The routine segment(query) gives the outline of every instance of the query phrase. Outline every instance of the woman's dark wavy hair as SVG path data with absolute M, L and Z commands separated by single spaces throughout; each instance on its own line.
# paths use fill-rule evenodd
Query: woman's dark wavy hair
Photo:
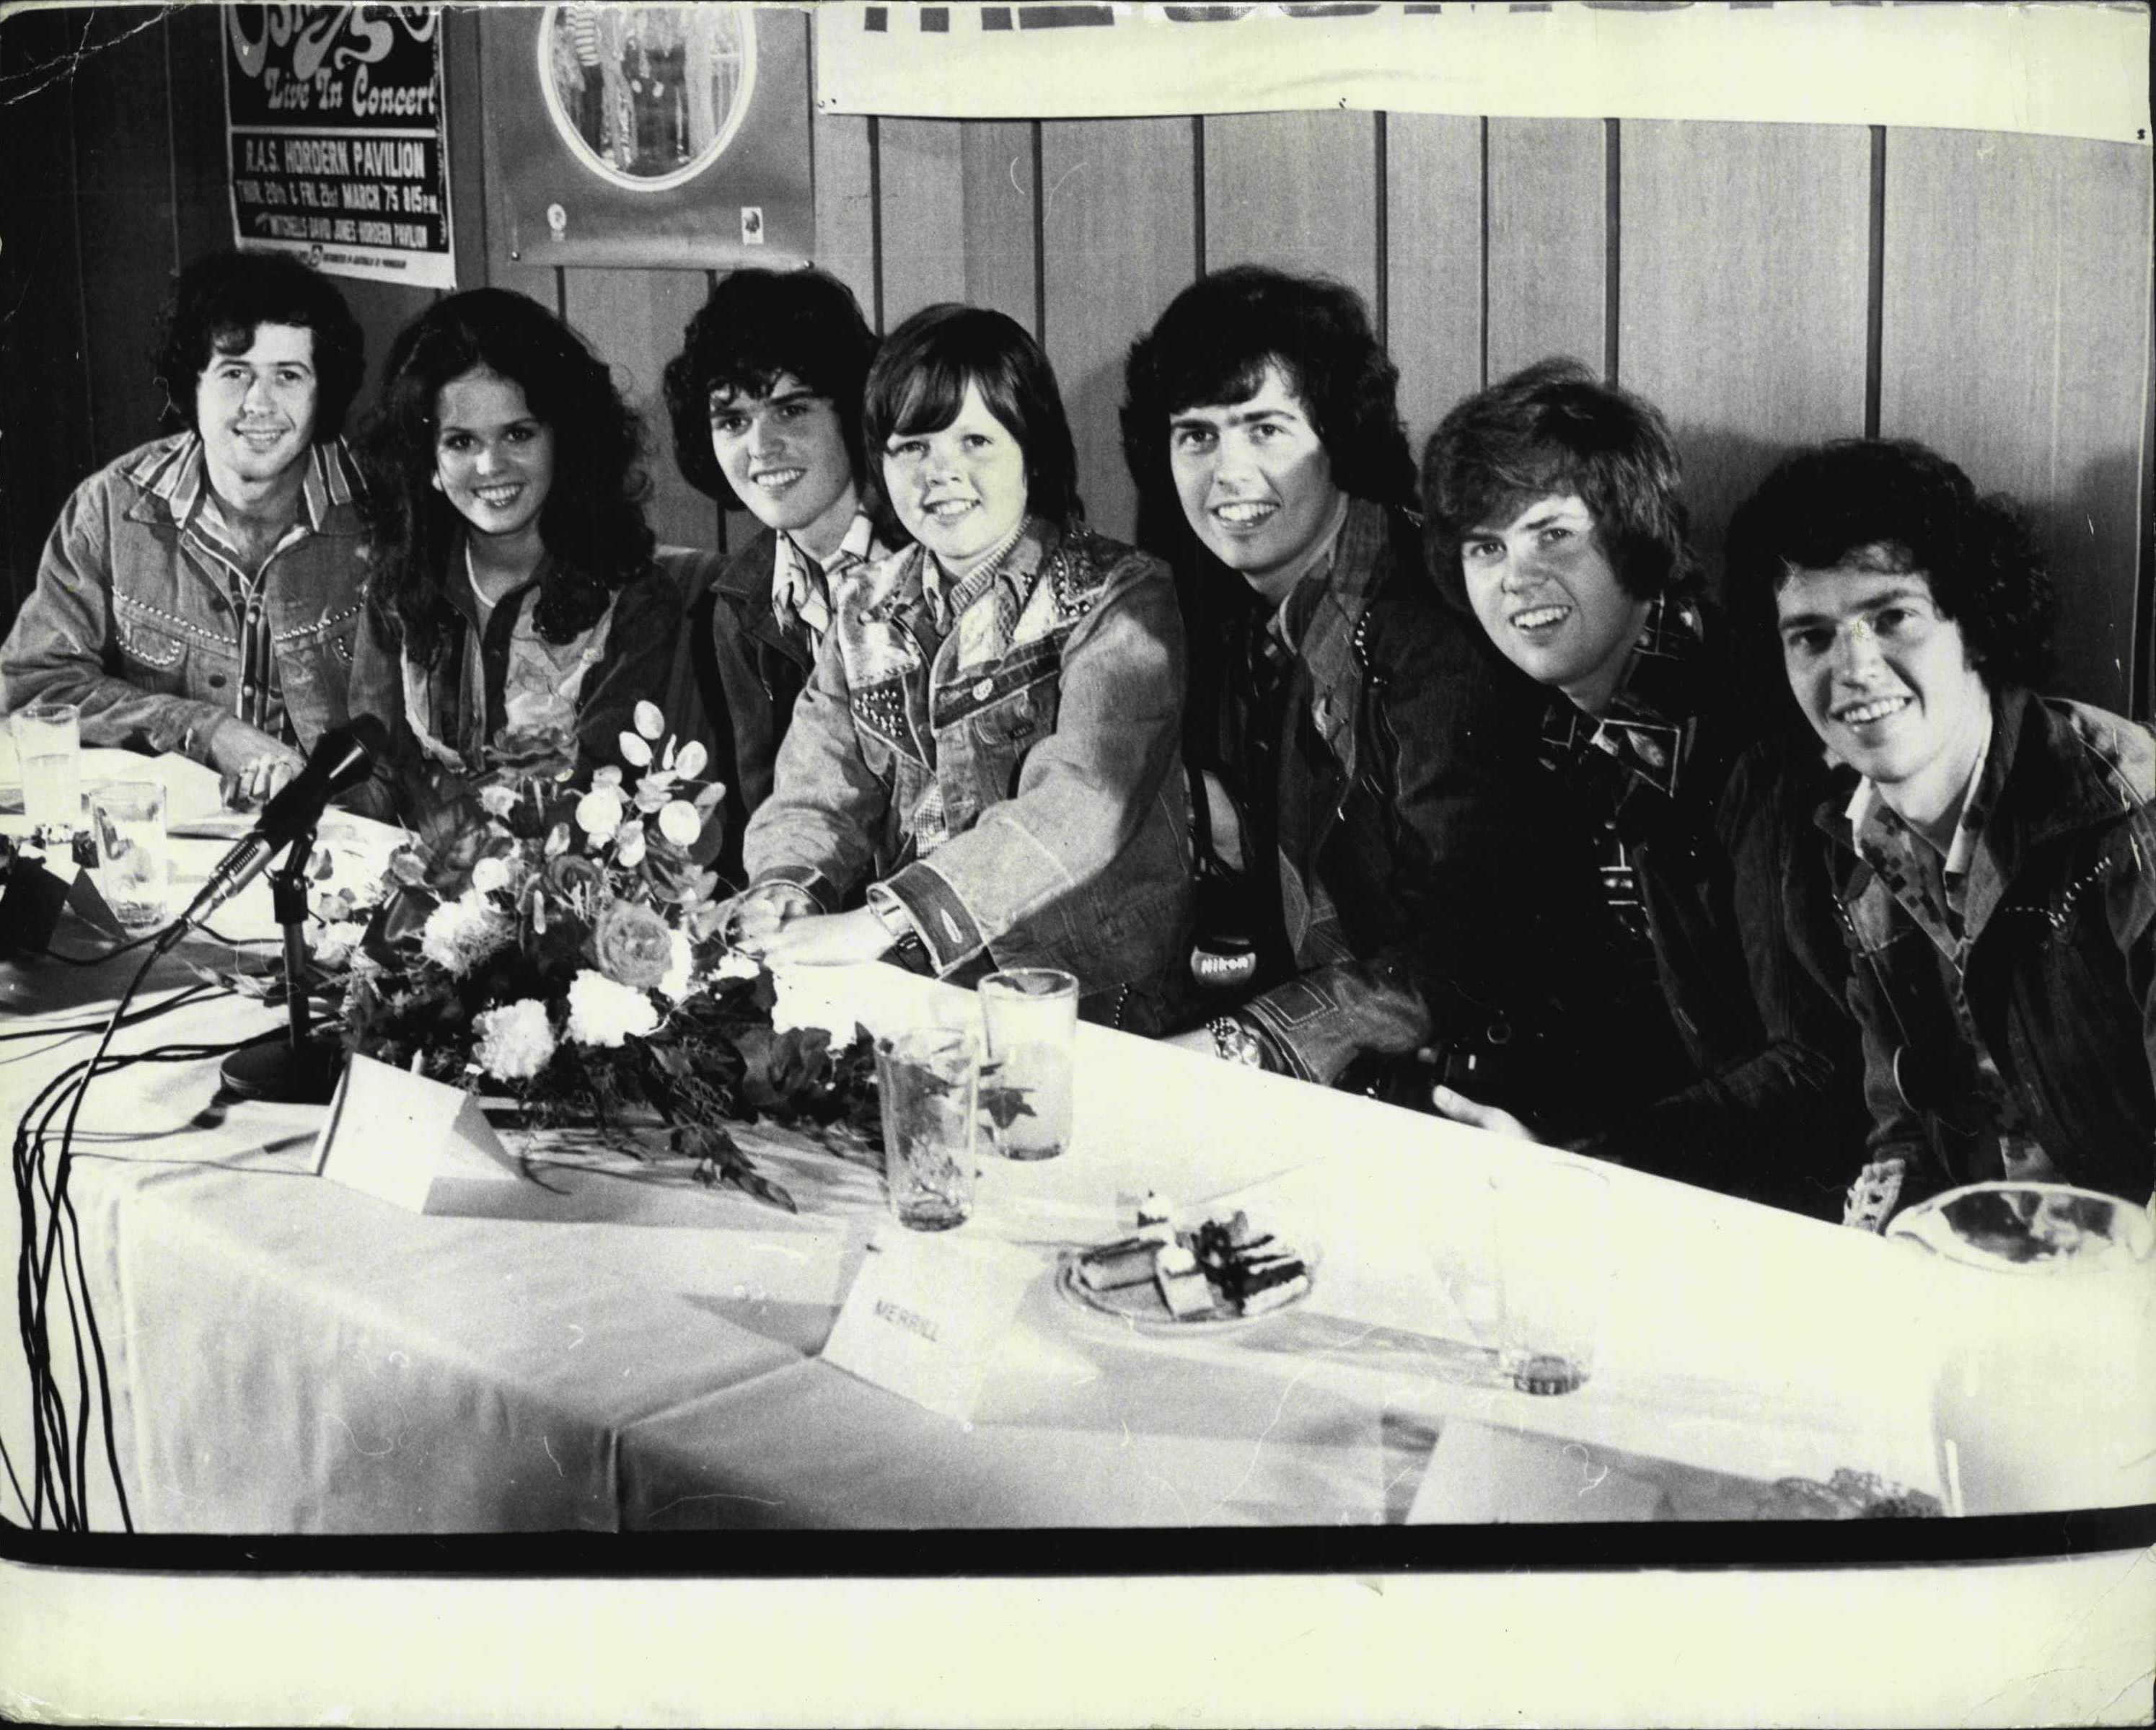
M 977 386 L 985 407 L 1014 434 L 1025 458 L 1029 515 L 1062 524 L 1084 516 L 1077 487 L 1075 448 L 1053 369 L 1036 340 L 1017 322 L 997 310 L 943 302 L 918 310 L 887 335 L 866 379 L 862 421 L 867 448 L 880 453 L 891 436 L 929 433 L 947 427 L 959 413 L 968 383 Z
M 1242 264 L 1204 277 L 1183 289 L 1127 354 L 1121 426 L 1127 463 L 1142 495 L 1173 496 L 1168 440 L 1171 417 L 1194 406 L 1238 403 L 1255 393 L 1267 363 L 1277 363 L 1306 407 L 1327 453 L 1332 479 L 1344 492 L 1381 504 L 1412 505 L 1415 484 L 1412 458 L 1397 407 L 1398 370 L 1377 340 L 1366 307 L 1356 291 L 1331 279 L 1293 276 L 1267 267 Z
M 2004 495 L 1981 495 L 1960 467 L 1913 440 L 1851 440 L 1832 442 L 1789 455 L 1774 468 L 1732 519 L 1728 543 L 1729 601 L 1749 632 L 1772 641 L 1777 592 L 1799 571 L 1829 570 L 1858 559 L 1876 569 L 1925 576 L 1939 612 L 1958 625 L 1970 662 L 1991 687 L 2031 684 L 2041 674 L 2048 653 L 2053 595 L 2046 563 L 2020 508 Z
M 767 397 L 780 374 L 788 374 L 832 402 L 838 413 L 857 486 L 865 499 L 875 496 L 875 472 L 866 458 L 860 425 L 864 386 L 879 344 L 850 288 L 824 271 L 813 268 L 784 272 L 743 267 L 722 277 L 685 329 L 682 350 L 666 365 L 662 379 L 678 468 L 689 483 L 728 509 L 743 509 L 716 461 L 711 442 L 710 398 L 719 389 L 748 397 Z
M 1575 494 L 1586 504 L 1620 586 L 1638 600 L 1691 592 L 1700 587 L 1701 574 L 1686 542 L 1688 514 L 1680 495 L 1682 468 L 1668 423 L 1658 407 L 1637 395 L 1604 383 L 1578 360 L 1559 356 L 1540 361 L 1459 403 L 1444 417 L 1425 446 L 1422 471 L 1425 551 L 1439 592 L 1460 607 L 1468 605 L 1461 562 L 1461 542 L 1475 529 L 1507 524 L 1539 499 Z
M 436 471 L 437 400 L 443 386 L 474 371 L 491 372 L 521 386 L 531 414 L 553 431 L 554 476 L 539 519 L 540 540 L 552 557 L 531 615 L 536 629 L 548 642 L 565 642 L 597 622 L 615 591 L 648 569 L 655 540 L 641 509 L 649 483 L 641 466 L 643 422 L 621 395 L 608 369 L 572 330 L 531 299 L 505 289 L 481 288 L 444 297 L 403 329 L 391 347 L 378 402 L 362 428 L 360 456 L 369 484 L 363 506 L 372 574 L 370 604 L 391 641 L 403 641 L 418 661 L 432 659 L 451 611 L 443 591 L 464 519 L 431 481 Z
M 155 358 L 157 376 L 166 393 L 166 414 L 190 431 L 198 431 L 196 397 L 199 380 L 217 354 L 242 355 L 252 345 L 259 325 L 270 322 L 311 330 L 317 391 L 312 438 L 323 442 L 338 436 L 365 375 L 364 333 L 332 281 L 289 254 L 225 250 L 196 259 L 179 274 L 162 314 Z

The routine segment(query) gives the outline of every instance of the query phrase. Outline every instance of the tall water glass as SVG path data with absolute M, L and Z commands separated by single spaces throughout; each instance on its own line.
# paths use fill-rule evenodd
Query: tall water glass
M 2147 1209 L 2119 1198 L 2052 1183 L 1994 1180 L 1952 1190 L 1902 1212 L 1888 1227 L 1888 1240 L 1932 1255 L 1920 1303 L 1940 1349 L 1933 1407 L 1950 1506 L 1965 1514 L 2023 1513 L 2156 1502 L 2156 1223 Z
M 1593 1374 L 1614 1266 L 1609 1240 L 1608 1179 L 1604 1173 L 1587 1164 L 1522 1153 L 1491 1172 L 1498 1259 L 1500 1316 L 1498 1333 L 1503 1368 L 1519 1390 L 1543 1395 L 1568 1393 L 1581 1386 Z
M 983 1076 L 983 1103 L 995 1147 L 1008 1159 L 1030 1162 L 1063 1154 L 1070 1137 L 1072 1121 L 1072 1072 L 1077 1020 L 1078 982 L 1073 974 L 1053 968 L 1029 968 L 998 971 L 982 979 L 978 988 L 990 1071 Z
M 912 1030 L 877 1044 L 877 1068 L 884 1133 L 886 1189 L 890 1207 L 901 1226 L 917 1231 L 945 1231 L 963 1224 L 973 1210 L 977 1174 L 975 1152 L 976 1105 L 980 1062 L 978 1042 L 969 1031 L 932 1027 Z
M 69 703 L 40 702 L 16 709 L 10 719 L 22 773 L 25 814 L 33 832 L 52 832 L 61 837 L 72 836 L 80 823 L 81 805 L 79 770 L 80 750 L 78 706 Z
M 85 801 L 97 854 L 96 879 L 99 890 L 121 924 L 133 933 L 166 923 L 172 858 L 167 833 L 167 790 L 160 781 L 139 780 L 96 783 L 89 788 Z

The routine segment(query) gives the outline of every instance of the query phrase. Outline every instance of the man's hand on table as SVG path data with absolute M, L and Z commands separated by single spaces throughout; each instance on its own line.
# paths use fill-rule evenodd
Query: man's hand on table
M 296 749 L 235 718 L 227 718 L 206 741 L 211 765 L 221 774 L 223 803 L 234 811 L 259 808 L 304 769 L 305 759 Z
M 767 959 L 812 965 L 844 965 L 878 960 L 895 946 L 891 929 L 873 909 L 865 908 L 835 915 L 808 914 L 788 920 L 767 942 L 762 952 Z
M 1449 1119 L 1511 1138 L 1537 1144 L 1539 1139 L 1519 1118 L 1499 1108 L 1478 1103 L 1441 1083 L 1432 1089 L 1432 1103 L 1440 1114 Z

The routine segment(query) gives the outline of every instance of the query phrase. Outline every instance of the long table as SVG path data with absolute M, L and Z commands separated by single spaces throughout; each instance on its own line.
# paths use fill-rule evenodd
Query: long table
M 99 1080 L 85 1108 L 72 1185 L 110 1364 L 119 1456 L 137 1530 L 187 1533 L 388 1533 L 740 1528 L 1365 1526 L 1429 1522 L 1730 1518 L 1774 1511 L 1777 1483 L 1866 1472 L 1962 1506 L 1932 1423 L 1932 1390 L 1961 1276 L 1905 1246 L 1623 1170 L 1609 1171 L 1614 1278 L 1596 1372 L 1576 1393 L 1534 1396 L 1486 1374 L 1493 1169 L 1554 1155 L 1463 1128 L 1088 1026 L 1079 1030 L 1076 1134 L 1064 1158 L 1027 1165 L 985 1158 L 976 1216 L 923 1252 L 961 1257 L 983 1244 L 1029 1259 L 1033 1273 L 968 1421 L 938 1415 L 827 1364 L 820 1355 L 845 1294 L 889 1221 L 870 1164 L 792 1133 L 744 1131 L 742 1142 L 800 1202 L 798 1216 L 690 1182 L 682 1169 L 549 1140 L 523 1147 L 528 1180 L 485 1186 L 450 1216 L 418 1216 L 313 1175 L 320 1108 L 247 1103 L 213 1109 L 214 1062 L 132 1067 Z M 1151 1190 L 1195 1214 L 1245 1205 L 1317 1255 L 1310 1298 L 1244 1328 L 1161 1338 L 1073 1306 L 1055 1286 L 1058 1256 L 1127 1227 L 1130 1198 Z M 970 1014 L 969 994 L 873 965 L 788 975 L 796 1013 L 882 1031 Z M 275 1015 L 226 998 L 123 1032 L 116 1052 L 258 1031 Z M 83 1035 L 0 1047 L 0 1099 L 18 1101 L 90 1042 Z M 13 1352 L 0 1379 L 0 1430 L 18 1461 L 28 1399 Z M 80 1010 L 17 1015 L 10 1029 L 85 1021 Z M 13 1001 L 30 1005 L 51 975 L 15 972 Z M 2037 1472 L 2015 1506 L 2049 1506 Z M 93 1471 L 92 1520 L 116 1522 Z

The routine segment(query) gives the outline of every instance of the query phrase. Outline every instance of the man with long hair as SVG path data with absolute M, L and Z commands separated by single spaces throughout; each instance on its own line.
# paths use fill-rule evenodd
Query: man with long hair
M 2005 499 L 1981 496 L 1960 468 L 1918 443 L 1850 440 L 1796 453 L 1770 473 L 1732 525 L 1732 598 L 1774 632 L 1791 692 L 1821 744 L 1856 775 L 1855 792 L 1820 803 L 1788 940 L 1815 965 L 1845 968 L 1863 1042 L 1870 1157 L 1847 1197 L 1845 1222 L 1878 1231 L 1899 1207 L 1950 1185 L 1989 1180 L 2062 1180 L 2147 1203 L 2156 1176 L 2156 740 L 2145 727 L 2087 704 L 2037 694 L 2052 598 L 2041 560 L 2019 512 Z
M 1191 962 L 1204 1020 L 1180 1041 L 1223 1058 L 1327 1084 L 1371 1085 L 1376 1072 L 1438 1043 L 1465 1065 L 1502 1036 L 1495 996 L 1505 960 L 1491 936 L 1514 924 L 1509 857 L 1517 840 L 1507 808 L 1524 729 L 1506 721 L 1535 694 L 1467 623 L 1440 608 L 1424 569 L 1411 499 L 1414 472 L 1395 404 L 1397 376 L 1357 295 L 1341 284 L 1245 264 L 1207 276 L 1183 291 L 1129 353 L 1122 427 L 1126 456 L 1153 522 L 1168 521 L 1191 647 L 1184 740 L 1200 842 L 1199 933 Z
M 265 800 L 297 771 L 318 734 L 346 719 L 346 678 L 363 596 L 357 473 L 339 433 L 364 371 L 363 336 L 340 293 L 326 279 L 283 254 L 219 253 L 198 259 L 179 274 L 160 340 L 159 372 L 180 432 L 134 449 L 82 482 L 68 501 L 43 553 L 36 585 L 0 653 L 0 708 L 44 700 L 77 704 L 85 744 L 179 752 L 218 770 L 239 801 Z

